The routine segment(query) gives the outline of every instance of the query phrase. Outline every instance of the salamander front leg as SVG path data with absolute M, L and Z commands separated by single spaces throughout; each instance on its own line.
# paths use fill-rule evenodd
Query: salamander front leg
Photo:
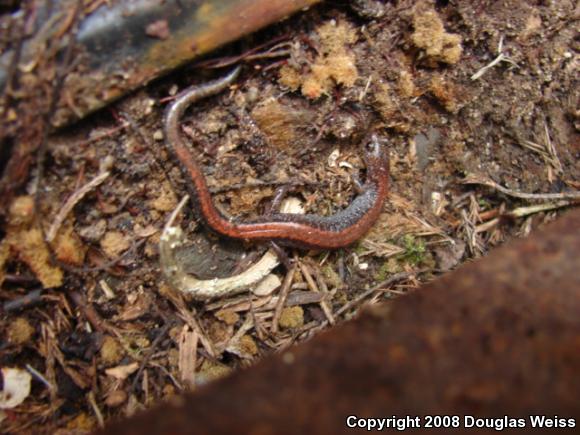
M 363 184 L 360 179 L 358 174 L 353 174 L 351 177 L 354 188 L 357 194 L 361 194 L 364 192 L 365 188 Z
M 271 202 L 266 213 L 266 215 L 272 214 L 280 212 L 282 202 L 289 190 L 289 187 L 286 185 L 278 187 L 276 190 L 274 197 Z

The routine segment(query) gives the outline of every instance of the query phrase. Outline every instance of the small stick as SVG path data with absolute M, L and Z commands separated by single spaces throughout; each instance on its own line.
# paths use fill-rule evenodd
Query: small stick
M 86 266 L 80 267 L 75 267 L 65 263 L 59 261 L 59 265 L 64 269 L 69 272 L 79 274 L 84 274 L 94 272 L 98 272 L 110 269 L 118 263 L 133 253 L 139 248 L 147 241 L 147 237 L 145 237 L 138 241 L 133 241 L 132 245 L 125 252 L 121 254 L 116 258 L 108 261 L 100 266 L 90 267 Z
M 104 424 L 104 419 L 102 413 L 98 407 L 98 406 L 95 399 L 93 391 L 90 391 L 87 395 L 87 397 L 88 401 L 92 408 L 99 426 L 100 428 L 104 428 L 105 422 Z
M 119 338 L 120 338 L 120 333 L 112 326 L 105 320 L 101 317 L 92 305 L 92 304 L 87 301 L 85 297 L 78 292 L 74 291 L 69 294 L 71 298 L 82 313 L 88 322 L 92 325 L 94 329 L 100 332 L 107 332 Z
M 139 379 L 148 362 L 154 353 L 154 352 L 158 345 L 168 332 L 173 325 L 173 321 L 168 321 L 153 341 L 150 347 L 142 360 L 138 371 L 135 377 L 132 382 L 130 391 L 135 392 Z
M 329 301 L 331 296 L 327 285 L 317 265 L 311 265 L 311 269 L 315 277 L 319 287 L 324 298 L 319 302 L 321 307 L 325 312 L 326 316 L 326 310 L 328 310 L 327 318 L 330 324 L 333 325 L 336 323 L 334 316 L 333 316 L 331 307 L 329 305 Z
M 300 269 L 306 280 L 311 290 L 316 293 L 321 293 L 313 278 L 307 265 L 300 263 Z M 326 317 L 328 322 L 332 325 L 336 323 L 330 307 L 325 299 L 320 301 L 320 305 Z
M 84 140 L 80 141 L 73 145 L 75 147 L 79 147 L 86 146 L 99 141 L 106 138 L 109 138 L 115 134 L 123 130 L 129 126 L 128 122 L 123 121 L 120 124 L 110 128 Z
M 263 187 L 285 187 L 289 188 L 304 187 L 306 186 L 311 187 L 324 187 L 326 183 L 319 182 L 299 181 L 273 181 L 269 182 L 259 181 L 252 182 L 240 183 L 221 187 L 213 187 L 209 189 L 212 194 L 217 194 L 237 190 L 256 188 Z
M 53 393 L 51 392 L 57 391 L 56 390 L 55 386 L 48 381 L 44 376 L 33 367 L 29 364 L 26 364 L 25 366 L 27 370 L 31 373 L 31 375 L 45 385 L 50 392 Z
M 501 213 L 499 217 L 494 218 L 475 227 L 475 233 L 485 232 L 499 224 L 501 220 L 501 217 L 505 216 L 515 218 L 519 218 L 526 217 L 533 214 L 545 211 L 554 210 L 572 205 L 574 203 L 570 201 L 558 201 L 560 202 L 540 204 L 526 207 L 520 207 L 508 212 Z
M 490 69 L 501 62 L 504 61 L 509 63 L 516 67 L 519 67 L 517 63 L 512 59 L 503 53 L 503 35 L 499 42 L 497 52 L 498 50 L 498 56 L 488 64 L 483 67 L 471 76 L 472 81 L 478 80 L 480 78 Z
M 478 217 L 479 217 L 480 221 L 485 221 L 489 219 L 492 219 L 497 217 L 503 213 L 500 209 L 501 208 L 496 208 L 479 213 Z M 453 221 L 450 225 L 452 228 L 456 228 L 463 224 L 463 220 L 457 220 Z
M 105 181 L 111 173 L 107 171 L 97 176 L 77 190 L 71 195 L 60 209 L 46 234 L 46 241 L 50 243 L 53 241 L 62 223 L 68 214 L 74 207 L 85 195 Z
M 180 375 L 180 379 L 185 386 L 192 388 L 195 386 L 195 370 L 197 359 L 198 335 L 195 330 L 189 332 L 189 325 L 185 324 L 179 338 L 179 354 L 178 367 Z
M 282 46 L 291 44 L 288 41 L 288 35 L 281 35 L 271 40 L 252 48 L 237 56 L 231 56 L 218 59 L 213 59 L 196 63 L 195 67 L 215 68 L 219 68 L 231 65 L 237 63 L 242 60 L 247 60 L 251 55 L 255 59 L 259 59 L 260 54 L 255 54 L 260 50 L 266 47 L 271 46 L 268 50 L 265 51 L 266 55 L 273 50 L 276 50 Z
M 334 313 L 336 317 L 349 310 L 353 308 L 357 305 L 363 300 L 375 292 L 381 291 L 395 282 L 403 280 L 427 271 L 429 269 L 421 269 L 415 271 L 407 272 L 403 272 L 397 273 L 366 291 L 357 296 L 356 298 L 349 302 L 344 305 Z
M 296 262 L 293 263 L 287 273 L 279 293 L 279 297 L 278 302 L 275 308 L 274 316 L 272 321 L 271 333 L 277 333 L 279 329 L 279 319 L 285 304 L 286 299 L 290 290 L 291 286 L 297 266 Z
M 200 342 L 207 353 L 209 355 L 213 358 L 216 358 L 218 354 L 212 342 L 205 332 L 200 324 L 194 316 L 187 309 L 182 299 L 178 307 L 179 313 L 179 317 L 189 325 L 191 329 L 197 333 Z
M 509 189 L 502 186 L 489 179 L 475 175 L 470 175 L 460 182 L 463 184 L 472 184 L 485 185 L 509 196 L 524 199 L 555 200 L 553 199 L 570 199 L 575 200 L 580 199 L 580 191 L 575 191 L 556 193 L 537 194 L 520 192 Z
M 25 295 L 13 300 L 5 302 L 3 305 L 3 309 L 5 313 L 25 308 L 39 302 L 41 299 L 43 288 L 39 288 L 31 291 Z
M 259 339 L 259 340 L 264 341 L 265 337 L 265 332 L 261 322 L 256 315 L 256 313 L 254 309 L 251 292 L 248 292 L 248 296 L 249 310 L 254 326 L 254 328 Z

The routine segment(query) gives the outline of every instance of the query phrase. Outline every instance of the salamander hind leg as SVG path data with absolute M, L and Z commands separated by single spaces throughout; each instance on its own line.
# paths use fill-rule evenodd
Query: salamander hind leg
M 274 241 L 270 241 L 270 245 L 272 249 L 276 254 L 281 263 L 284 264 L 285 268 L 289 271 L 292 266 L 293 262 L 289 257 L 283 248 L 275 242 Z

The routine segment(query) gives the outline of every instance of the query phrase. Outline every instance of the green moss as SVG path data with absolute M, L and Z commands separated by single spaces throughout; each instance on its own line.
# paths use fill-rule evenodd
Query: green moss
M 359 255 L 363 254 L 366 250 L 362 243 L 358 242 L 360 243 L 356 243 L 356 244 L 354 247 L 354 252 L 358 255 Z
M 405 252 L 402 254 L 402 258 L 414 265 L 418 265 L 424 261 L 425 257 L 426 250 L 424 241 L 416 238 L 412 235 L 408 234 L 403 237 L 402 241 Z
M 342 280 L 329 263 L 328 263 L 322 268 L 322 272 L 327 281 L 329 282 L 332 287 L 338 288 L 343 286 L 344 284 Z
M 380 266 L 374 278 L 378 282 L 386 280 L 389 276 L 402 270 L 400 262 L 394 258 L 390 258 Z
M 487 210 L 491 208 L 491 204 L 485 199 L 484 198 L 480 198 L 477 200 L 478 204 L 482 209 Z

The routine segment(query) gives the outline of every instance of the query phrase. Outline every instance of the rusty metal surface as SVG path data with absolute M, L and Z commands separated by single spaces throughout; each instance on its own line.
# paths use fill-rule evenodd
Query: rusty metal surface
M 186 398 L 109 427 L 106 434 L 172 433 L 250 433 L 254 434 L 335 433 L 349 432 L 344 422 L 348 415 L 382 417 L 431 414 L 488 417 L 526 417 L 533 414 L 574 418 L 580 422 L 580 210 L 574 210 L 528 239 L 515 241 L 493 252 L 486 258 L 467 265 L 390 304 L 377 305 L 358 318 L 285 353 L 265 360 L 253 368 L 211 385 Z M 493 427 L 486 432 L 498 433 Z
M 127 1 L 104 2 L 94 11 L 84 11 L 85 15 L 79 25 L 74 69 L 67 75 L 58 109 L 52 120 L 53 125 L 60 126 L 82 117 L 104 106 L 115 99 L 192 59 L 286 17 L 319 1 L 315 0 L 183 0 L 179 1 L 135 0 Z M 76 5 L 76 1 L 62 0 L 51 4 L 49 13 L 47 2 L 40 2 L 35 13 L 38 28 L 34 37 L 26 41 L 21 63 L 27 64 L 39 56 L 38 49 L 43 47 L 49 39 L 61 38 L 63 46 L 69 43 L 67 38 L 62 38 L 63 27 L 71 22 L 71 11 Z M 3 88 L 13 53 L 9 50 L 0 59 L 0 89 Z

